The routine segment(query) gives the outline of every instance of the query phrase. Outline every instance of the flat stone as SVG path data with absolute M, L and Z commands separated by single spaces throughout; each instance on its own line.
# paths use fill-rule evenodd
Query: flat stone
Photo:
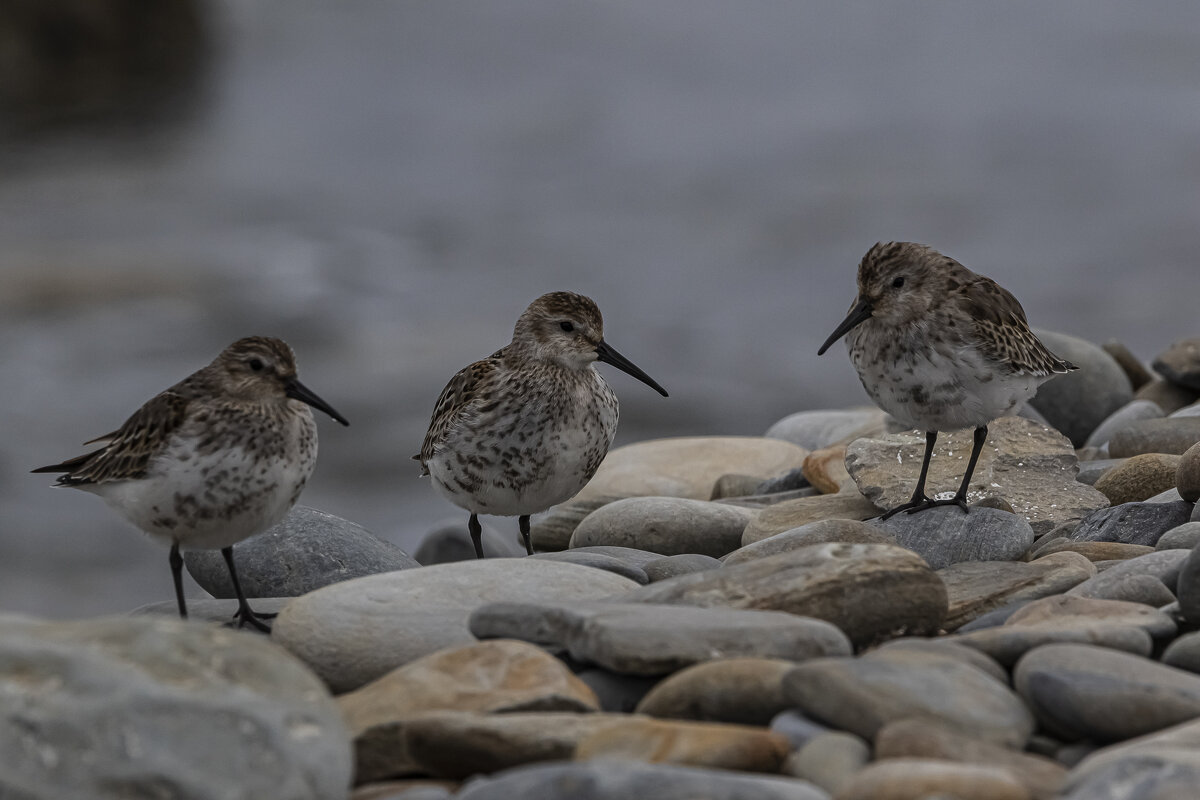
M 584 548 L 585 551 L 577 550 L 570 550 L 547 553 L 538 553 L 530 557 L 537 559 L 574 564 L 604 570 L 632 580 L 641 585 L 647 584 L 651 581 L 644 570 L 619 557 L 597 552 L 585 552 L 591 548 Z
M 1058 595 L 1030 602 L 1015 612 L 1001 626 L 956 635 L 949 639 L 988 654 L 1005 666 L 1010 666 L 1029 650 L 1048 643 L 1072 643 L 1087 644 L 1121 650 L 1148 657 L 1154 648 L 1152 640 L 1173 636 L 1178 627 L 1170 616 L 1155 608 L 1137 603 Z
M 630 592 L 623 601 L 785 611 L 824 620 L 840 628 L 857 648 L 901 634 L 931 634 L 937 631 L 945 615 L 946 599 L 944 584 L 918 555 L 895 546 L 832 543 L 815 545 L 714 570 L 665 580 Z
M 592 731 L 578 742 L 574 755 L 575 760 L 618 759 L 769 773 L 778 772 L 789 750 L 787 738 L 762 728 L 719 723 L 667 720 L 631 716 L 617 724 Z
M 414 559 L 420 564 L 426 566 L 475 560 L 477 556 L 468 529 L 468 516 L 464 515 L 446 519 L 427 532 L 414 552 Z M 527 554 L 523 544 L 519 540 L 519 530 L 515 528 L 503 533 L 488 521 L 481 520 L 481 543 L 486 558 L 520 557 Z
M 1040 534 L 1068 520 L 1081 518 L 1094 510 L 1108 505 L 1107 499 L 1096 490 L 1075 480 L 1079 462 L 1069 440 L 1053 429 L 1019 417 L 1005 417 L 989 423 L 989 435 L 980 455 L 967 495 L 971 502 L 993 495 L 1001 497 Z M 880 509 L 891 509 L 911 499 L 925 450 L 925 433 L 907 432 L 869 439 L 860 439 L 848 445 L 846 466 L 861 492 Z M 958 490 L 973 445 L 971 430 L 941 433 L 930 464 L 926 490 L 929 496 Z
M 853 485 L 853 481 L 845 467 L 846 445 L 838 445 L 812 451 L 805 459 L 802 469 L 807 480 L 823 494 L 835 494 Z
M 1174 601 L 1173 589 L 1176 585 L 1189 552 L 1178 549 L 1154 552 L 1119 562 L 1067 591 L 1067 595 L 1139 602 L 1158 607 Z
M 582 601 L 618 595 L 638 586 L 635 582 L 612 573 L 573 564 L 521 558 L 481 560 L 438 565 L 376 575 L 335 584 L 294 599 L 281 611 L 273 626 L 272 638 L 302 659 L 338 693 L 352 690 L 430 652 L 475 641 L 467 626 L 469 614 L 477 607 L 492 602 L 551 602 L 561 598 Z
M 819 450 L 842 442 L 866 430 L 875 430 L 881 428 L 886 415 L 877 408 L 864 407 L 844 410 L 813 410 L 794 413 L 773 424 L 764 435 L 769 438 L 782 439 L 809 450 Z
M 1182 499 L 1189 502 L 1196 503 L 1200 498 L 1200 442 L 1187 449 L 1178 462 L 1175 477 L 1176 487 Z
M 512 800 L 517 797 L 544 800 L 630 800 L 637 798 L 660 800 L 766 800 L 829 800 L 828 794 L 806 781 L 772 776 L 741 774 L 724 770 L 696 768 L 665 764 L 647 764 L 636 761 L 605 760 L 585 763 L 536 765 L 507 771 L 491 778 L 473 781 L 455 796 L 455 800 Z
M 1035 800 L 1050 800 L 1057 795 L 1067 777 L 1067 769 L 1051 759 L 1018 751 L 976 738 L 963 731 L 930 721 L 918 719 L 903 719 L 888 724 L 881 729 L 875 739 L 875 757 L 881 762 L 898 758 L 928 758 L 984 766 L 1001 767 L 1020 782 Z
M 824 519 L 782 532 L 745 546 L 727 555 L 724 559 L 725 565 L 732 565 L 812 545 L 834 542 L 874 544 L 896 544 L 891 536 L 873 525 L 863 521 L 848 519 Z
M 1165 351 L 1155 358 L 1152 364 L 1153 369 L 1169 381 L 1174 384 L 1200 392 L 1200 338 L 1190 338 L 1174 343 Z
M 1101 742 L 1119 741 L 1149 733 L 1200 716 L 1200 677 L 1135 655 L 1110 649 L 1078 644 L 1050 644 L 1031 650 L 1017 664 L 1014 674 L 1014 685 L 1042 725 L 1052 734 L 1067 740 L 1086 739 Z
M 1163 533 L 1187 521 L 1192 510 L 1191 505 L 1181 501 L 1174 503 L 1159 503 L 1147 502 L 1127 503 L 1094 511 L 1086 516 L 1068 537 L 1071 541 L 1105 541 L 1144 545 L 1153 547 Z
M 459 780 L 476 774 L 490 773 L 533 762 L 569 760 L 579 743 L 592 733 L 626 724 L 629 716 L 603 713 L 546 712 L 523 712 L 499 714 L 485 714 L 457 711 L 431 711 L 414 716 L 406 721 L 398 751 L 404 755 L 406 770 L 438 777 Z
M 646 565 L 645 572 L 649 582 L 655 582 L 683 575 L 719 568 L 723 564 L 720 560 L 706 555 L 695 553 L 688 553 L 660 558 Z
M 950 566 L 938 571 L 948 594 L 948 611 L 944 624 L 944 630 L 954 630 L 988 612 L 1016 603 L 1061 593 L 1097 574 L 1095 566 L 1080 554 L 1064 553 L 1045 557 L 1032 562 L 966 562 Z
M 1125 503 L 1141 501 L 1174 487 L 1176 473 L 1181 457 L 1158 453 L 1147 453 L 1130 457 L 1118 466 L 1107 472 L 1094 483 L 1095 488 L 1106 496 L 1114 506 Z
M 776 715 L 790 707 L 782 692 L 782 677 L 795 666 L 795 662 L 779 659 L 749 658 L 734 658 L 701 663 L 677 672 L 658 683 L 638 704 L 636 712 L 653 717 L 767 726 Z
M 1155 403 L 1149 400 L 1135 399 L 1116 410 L 1097 426 L 1088 437 L 1085 443 L 1085 447 L 1101 447 L 1107 444 L 1113 435 L 1131 423 L 1146 419 L 1156 419 L 1164 416 L 1163 410 Z
M 879 515 L 878 509 L 867 498 L 855 491 L 847 491 L 836 494 L 805 497 L 782 502 L 763 508 L 750 521 L 744 530 L 741 545 L 746 546 L 786 531 L 814 522 L 831 519 L 865 520 Z
M 312 508 L 296 505 L 279 524 L 234 546 L 234 558 L 240 585 L 247 598 L 295 597 L 336 582 L 373 574 L 415 567 L 419 564 L 400 548 L 375 536 L 357 524 Z M 197 550 L 184 552 L 184 563 L 189 573 L 198 584 L 216 598 L 225 599 L 236 597 L 223 556 L 219 551 Z
M 900 546 L 918 553 L 935 570 L 960 562 L 1012 561 L 1020 558 L 1034 542 L 1035 535 L 1029 524 L 1022 516 L 991 508 L 974 508 L 966 513 L 956 505 L 931 508 L 915 514 L 900 513 L 888 519 L 874 523 Z
M 1187 522 L 1169 530 L 1160 537 L 1155 547 L 1156 550 L 1179 549 L 1193 549 L 1200 541 L 1200 522 Z
M 580 522 L 571 538 L 571 548 L 600 545 L 634 547 L 666 555 L 696 553 L 719 557 L 740 547 L 743 532 L 752 515 L 749 510 L 713 502 L 671 497 L 631 497 L 608 504 L 596 510 Z
M 336 701 L 355 741 L 357 781 L 370 781 L 405 773 L 413 765 L 403 748 L 406 722 L 411 718 L 425 711 L 440 710 L 487 712 L 544 711 L 598 711 L 600 703 L 593 692 L 560 661 L 534 645 L 512 640 L 496 640 L 438 651 L 399 668 L 365 686 L 339 697 Z
M 782 770 L 787 774 L 807 780 L 831 793 L 835 794 L 871 760 L 871 747 L 860 737 L 840 731 L 830 731 L 813 737 L 789 756 Z
M 1128 425 L 1111 438 L 1109 444 L 1110 455 L 1115 458 L 1129 457 L 1145 453 L 1161 453 L 1181 455 L 1200 440 L 1200 417 L 1168 417 L 1161 419 L 1150 419 Z
M 1034 730 L 1034 720 L 1022 702 L 1006 685 L 993 676 L 957 658 L 938 653 L 886 647 L 855 658 L 819 658 L 794 667 L 783 679 L 783 693 L 805 714 L 871 741 L 885 724 L 912 716 L 938 720 L 991 742 L 1019 749 Z
M 1132 386 L 1124 371 L 1115 359 L 1095 344 L 1079 338 L 1051 331 L 1035 329 L 1035 333 L 1052 352 L 1078 366 L 1079 370 L 1063 375 L 1058 375 L 1041 385 L 1028 404 L 1041 413 L 1050 424 L 1071 439 L 1075 446 L 1082 446 L 1094 429 L 1111 414 L 1132 399 Z
M 1163 664 L 1194 673 L 1200 673 L 1200 631 L 1194 631 L 1178 637 L 1164 650 L 1161 659 Z
M 1200 781 L 1200 721 L 1191 721 L 1094 751 L 1081 760 L 1070 773 L 1061 798 L 1068 800 L 1184 800 L 1195 796 L 1195 788 Z
M 1048 543 L 1046 547 L 1037 549 L 1036 554 L 1038 558 L 1060 552 L 1075 552 L 1094 562 L 1129 559 L 1155 551 L 1156 547 L 1115 542 L 1097 542 L 1093 541 L 1077 542 L 1066 539 Z
M 776 612 L 624 602 L 588 603 L 571 600 L 569 604 L 499 603 L 480 607 L 471 616 L 471 631 L 480 638 L 501 637 L 519 638 L 566 649 L 574 660 L 599 665 L 615 672 L 639 675 L 668 674 L 690 665 L 714 659 L 749 656 L 786 659 L 794 661 L 834 654 L 847 654 L 852 651 L 848 640 L 834 625 L 815 619 Z
M 838 793 L 838 800 L 880 800 L 886 798 L 970 797 L 974 800 L 1030 800 L 1030 793 L 1011 772 L 999 767 L 960 763 L 938 759 L 894 758 L 870 764 L 846 783 Z
M 8 615 L 0 620 L 0 794 L 7 798 L 94 798 L 147 797 L 153 786 L 180 800 L 269 797 L 284 800 L 323 800 L 347 797 L 353 765 L 350 741 L 336 705 L 321 682 L 286 652 L 264 637 L 207 624 L 153 616 L 96 618 L 75 622 L 50 622 Z

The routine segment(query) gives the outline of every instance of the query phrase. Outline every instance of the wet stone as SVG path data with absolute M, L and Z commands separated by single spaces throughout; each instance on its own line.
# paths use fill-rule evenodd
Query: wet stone
M 966 513 L 956 505 L 931 508 L 916 514 L 900 513 L 886 520 L 874 523 L 900 546 L 918 553 L 935 570 L 960 562 L 1011 561 L 1020 558 L 1034 542 L 1034 531 L 1023 517 L 993 508 L 975 507 Z
M 1165 532 L 1187 521 L 1192 510 L 1191 505 L 1181 501 L 1172 503 L 1135 502 L 1097 510 L 1086 516 L 1067 538 L 1073 541 L 1104 541 L 1153 546 Z
M 279 524 L 234 546 L 234 558 L 240 585 L 248 598 L 295 597 L 333 583 L 363 576 L 420 566 L 398 547 L 375 536 L 357 524 L 312 508 L 296 505 Z M 221 552 L 196 550 L 184 552 L 184 562 L 189 573 L 201 587 L 218 599 L 235 598 L 235 593 Z

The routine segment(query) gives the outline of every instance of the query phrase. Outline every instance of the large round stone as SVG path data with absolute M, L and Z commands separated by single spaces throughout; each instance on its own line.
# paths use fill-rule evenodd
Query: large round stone
M 1152 365 L 1155 370 L 1170 382 L 1200 392 L 1200 338 L 1191 338 L 1174 343 L 1165 351 L 1155 358 Z
M 336 691 L 343 692 L 359 687 L 397 667 L 437 650 L 474 641 L 467 624 L 471 611 L 485 603 L 595 599 L 623 594 L 638 584 L 617 574 L 573 564 L 523 558 L 459 562 L 375 575 L 335 584 L 294 599 L 280 613 L 273 627 L 273 638 L 308 664 Z
M 819 450 L 835 444 L 863 431 L 882 427 L 885 416 L 883 412 L 875 408 L 866 407 L 853 409 L 813 410 L 794 413 L 773 424 L 764 435 L 769 438 L 782 439 L 809 450 Z
M 349 738 L 338 710 L 322 683 L 289 654 L 260 636 L 196 622 L 144 616 L 90 619 L 82 622 L 44 622 L 15 616 L 0 619 L 0 796 L 29 799 L 167 797 L 183 800 L 325 800 L 348 797 L 353 764 Z
M 886 723 L 910 717 L 937 720 L 970 732 L 985 741 L 1020 748 L 1034 730 L 1034 720 L 1022 702 L 1007 686 L 992 675 L 960 659 L 940 653 L 903 648 L 886 648 L 855 658 L 821 658 L 799 665 L 784 677 L 783 694 L 806 715 L 871 740 Z
M 1079 338 L 1047 330 L 1035 330 L 1036 334 L 1051 351 L 1079 367 L 1077 371 L 1063 375 L 1058 375 L 1042 384 L 1030 404 L 1052 425 L 1068 437 L 1075 446 L 1083 446 L 1089 435 L 1104 419 L 1132 399 L 1132 386 L 1127 376 L 1115 359 L 1095 344 Z
M 417 562 L 400 548 L 375 536 L 354 522 L 311 508 L 296 505 L 279 524 L 234 546 L 235 567 L 244 594 L 251 598 L 294 597 L 339 581 L 418 566 Z M 200 586 L 217 598 L 226 599 L 236 597 L 223 556 L 217 551 L 188 551 L 183 555 L 187 570 Z
M 1200 441 L 1200 417 L 1187 416 L 1145 420 L 1131 424 L 1114 434 L 1109 443 L 1109 454 L 1116 459 L 1148 453 L 1182 454 L 1195 444 Z
M 1155 403 L 1149 400 L 1141 399 L 1135 399 L 1118 409 L 1110 415 L 1091 433 L 1084 446 L 1098 448 L 1107 444 L 1114 434 L 1131 424 L 1140 420 L 1160 418 L 1164 416 L 1163 410 Z
M 1050 644 L 1031 650 L 1017 664 L 1014 674 L 1014 685 L 1044 727 L 1053 734 L 1068 740 L 1086 739 L 1101 742 L 1120 741 L 1156 731 L 1200 716 L 1200 676 L 1172 668 L 1139 656 L 1095 646 L 1075 644 Z
M 1094 483 L 1095 488 L 1104 494 L 1114 506 L 1125 503 L 1143 501 L 1175 486 L 1177 470 L 1182 457 L 1161 453 L 1148 453 L 1131 457 L 1105 473 Z
M 1200 500 L 1200 441 L 1190 447 L 1183 455 L 1178 463 L 1175 477 L 1177 490 L 1183 500 L 1194 503 Z
M 637 712 L 656 717 L 710 721 L 766 726 L 779 713 L 791 707 L 782 694 L 782 677 L 795 666 L 795 662 L 780 659 L 736 658 L 705 662 L 680 671 L 659 682 L 637 705 Z
M 718 558 L 740 547 L 743 532 L 753 513 L 746 509 L 719 503 L 671 497 L 632 497 L 603 506 L 590 514 L 578 525 L 571 539 L 571 548 L 606 545 L 637 548 L 666 555 L 697 553 Z
M 729 554 L 723 560 L 727 566 L 812 545 L 834 542 L 874 544 L 894 544 L 892 538 L 875 526 L 863 521 L 848 519 L 827 519 L 809 523 L 749 544 Z

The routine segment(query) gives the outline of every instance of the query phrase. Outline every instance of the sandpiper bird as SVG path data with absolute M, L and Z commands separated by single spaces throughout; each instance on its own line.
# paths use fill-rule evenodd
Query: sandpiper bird
M 865 254 L 858 268 L 858 294 L 848 314 L 817 352 L 819 356 L 846 334 L 849 355 L 863 385 L 876 404 L 906 425 L 926 431 L 926 446 L 920 476 L 911 500 L 883 514 L 884 520 L 902 510 L 912 512 L 933 506 L 955 504 L 966 510 L 968 485 L 987 435 L 987 422 L 1016 411 L 1035 394 L 1039 385 L 1055 375 L 1078 368 L 1050 352 L 1029 329 L 1022 306 L 1006 289 L 925 245 L 907 242 L 878 243 Z M 952 499 L 934 500 L 925 495 L 926 476 L 938 431 L 974 427 L 973 448 L 961 485 Z
M 310 405 L 346 426 L 348 421 L 298 380 L 293 352 L 283 340 L 252 336 L 232 343 L 211 363 L 148 401 L 117 430 L 86 443 L 107 442 L 98 450 L 33 472 L 62 472 L 55 485 L 90 491 L 150 536 L 170 543 L 170 564 L 180 616 L 187 618 L 181 575 L 183 560 L 179 549 L 219 549 L 224 557 L 238 601 L 237 624 L 269 630 L 260 620 L 274 615 L 253 613 L 242 591 L 234 567 L 232 545 L 280 522 L 297 500 L 314 467 L 317 453 L 317 432 Z
M 441 392 L 417 460 L 446 499 L 470 512 L 469 529 L 478 559 L 483 557 L 479 513 L 517 517 L 527 552 L 532 555 L 528 516 L 568 499 L 580 491 L 596 471 L 614 437 L 618 419 L 618 398 L 593 367 L 595 361 L 610 363 L 667 396 L 660 385 L 604 341 L 602 315 L 592 299 L 570 292 L 554 292 L 539 297 L 519 316 L 510 345 L 459 371 Z

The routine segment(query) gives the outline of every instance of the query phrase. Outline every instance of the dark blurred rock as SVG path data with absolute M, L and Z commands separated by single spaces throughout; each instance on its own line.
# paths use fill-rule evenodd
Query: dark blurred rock
M 1154 360 L 1153 366 L 1156 371 L 1173 384 L 1200 392 L 1200 338 L 1191 338 L 1175 343 Z
M 1041 385 L 1030 404 L 1044 416 L 1048 422 L 1070 439 L 1075 446 L 1082 446 L 1095 428 L 1107 417 L 1132 399 L 1132 389 L 1129 379 L 1115 359 L 1099 347 L 1083 339 L 1051 331 L 1037 330 L 1036 334 L 1052 352 L 1080 367 L 1077 371 L 1063 375 L 1058 375 Z

